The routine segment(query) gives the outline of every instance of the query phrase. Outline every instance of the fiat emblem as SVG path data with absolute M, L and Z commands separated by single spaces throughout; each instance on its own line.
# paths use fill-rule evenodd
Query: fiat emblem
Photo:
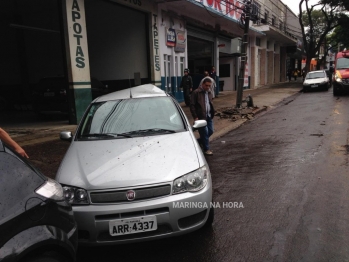
M 131 201 L 135 199 L 136 194 L 135 191 L 131 190 L 130 190 L 126 192 L 126 196 L 127 200 Z

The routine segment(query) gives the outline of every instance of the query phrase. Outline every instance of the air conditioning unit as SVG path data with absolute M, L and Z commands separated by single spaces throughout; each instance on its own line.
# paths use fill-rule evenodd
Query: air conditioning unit
M 230 53 L 234 55 L 241 55 L 241 49 L 242 39 L 238 37 L 238 38 L 231 39 L 231 48 Z

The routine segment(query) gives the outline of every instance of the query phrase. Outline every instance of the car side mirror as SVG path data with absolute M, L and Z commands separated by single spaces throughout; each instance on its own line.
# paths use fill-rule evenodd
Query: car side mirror
M 193 131 L 194 131 L 200 128 L 207 126 L 207 121 L 205 120 L 197 120 L 193 123 L 195 124 L 192 126 Z
M 64 141 L 68 141 L 71 142 L 72 140 L 72 132 L 68 131 L 62 131 L 60 134 L 60 139 Z

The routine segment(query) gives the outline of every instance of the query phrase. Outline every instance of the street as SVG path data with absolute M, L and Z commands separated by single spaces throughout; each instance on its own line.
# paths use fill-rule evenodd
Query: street
M 215 155 L 207 158 L 211 169 L 214 189 L 214 201 L 217 205 L 214 222 L 212 228 L 200 230 L 190 234 L 175 238 L 148 242 L 114 246 L 92 247 L 78 247 L 78 261 L 239 261 L 347 261 L 349 257 L 349 197 L 348 144 L 349 116 L 347 112 L 349 96 L 333 97 L 331 88 L 328 92 L 320 92 L 300 93 L 289 98 L 274 108 L 210 144 Z M 29 145 L 26 150 L 31 150 Z

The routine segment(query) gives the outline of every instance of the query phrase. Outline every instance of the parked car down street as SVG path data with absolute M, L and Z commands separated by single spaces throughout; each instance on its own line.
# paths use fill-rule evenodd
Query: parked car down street
M 172 96 L 155 86 L 148 84 L 119 91 L 97 98 L 90 104 L 78 126 L 75 136 L 70 132 L 61 132 L 61 139 L 72 141 L 57 172 L 56 178 L 63 186 L 66 198 L 72 205 L 79 229 L 79 244 L 111 244 L 149 240 L 184 234 L 198 229 L 213 222 L 214 210 L 211 206 L 212 196 L 212 186 L 210 170 L 192 129 L 206 126 L 206 121 L 198 119 L 192 128 L 180 106 Z
M 319 70 L 315 71 L 312 71 L 308 72 L 303 83 L 303 88 L 304 92 L 307 92 L 313 90 L 321 90 L 328 91 L 328 90 L 330 86 L 329 78 L 327 76 L 326 72 L 323 70 Z
M 340 52 L 339 51 L 336 55 L 335 62 L 335 68 L 333 78 L 333 94 L 334 96 L 338 96 L 342 94 L 348 94 L 349 92 L 349 50 L 344 50 Z
M 69 109 L 68 99 L 67 86 L 66 80 L 64 76 L 54 76 L 52 77 L 45 77 L 40 80 L 33 92 L 32 99 L 34 112 L 39 114 L 57 112 L 64 113 L 68 113 Z M 109 89 L 95 77 L 91 77 L 91 87 L 92 99 L 95 99 L 97 97 L 108 93 Z
M 44 176 L 25 159 L 18 155 L 4 144 L 0 141 L 0 233 L 0 261 L 5 262 L 12 262 L 16 261 L 25 262 L 43 262 L 47 261 L 54 262 L 69 262 L 75 261 L 76 257 L 77 243 L 77 226 L 73 214 L 72 207 L 65 201 L 61 185 L 54 180 Z

